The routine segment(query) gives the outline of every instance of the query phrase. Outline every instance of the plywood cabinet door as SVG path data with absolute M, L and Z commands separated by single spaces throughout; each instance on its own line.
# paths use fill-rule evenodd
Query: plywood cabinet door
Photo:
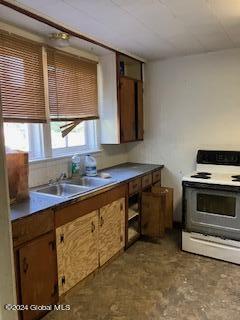
M 58 269 L 59 295 L 63 294 L 91 273 L 98 268 L 98 211 L 94 211 L 56 229 L 57 247 Z
M 119 96 L 120 108 L 120 130 L 121 142 L 125 142 L 134 141 L 136 140 L 136 117 L 135 94 L 135 81 L 132 79 L 121 77 L 120 80 Z
M 57 280 L 57 268 L 55 244 L 55 239 L 53 231 L 30 242 L 19 249 L 19 260 L 20 276 L 21 304 L 26 305 L 47 305 L 56 303 L 58 299 Z M 35 311 L 25 310 L 22 315 L 24 320 L 28 320 L 37 319 L 45 313 L 44 311 Z
M 99 253 L 100 267 L 106 262 L 125 246 L 125 198 L 120 199 L 115 201 L 101 208 L 99 214 Z

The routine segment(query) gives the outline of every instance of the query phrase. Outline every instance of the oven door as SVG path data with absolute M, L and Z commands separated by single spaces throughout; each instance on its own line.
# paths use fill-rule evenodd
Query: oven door
M 185 213 L 185 226 L 187 231 L 199 232 L 203 234 L 211 235 L 231 239 L 240 240 L 240 200 L 239 193 L 230 191 L 203 189 L 188 187 L 184 191 L 186 204 Z

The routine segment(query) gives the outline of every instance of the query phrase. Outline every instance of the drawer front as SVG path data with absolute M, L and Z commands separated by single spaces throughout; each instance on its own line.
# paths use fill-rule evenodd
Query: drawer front
M 12 222 L 12 231 L 13 243 L 14 247 L 18 246 L 33 239 L 54 229 L 54 214 L 52 210 L 48 210 L 41 213 L 37 213 L 31 216 L 18 220 Z
M 139 192 L 141 189 L 141 178 L 139 178 L 134 180 L 130 182 L 129 183 L 129 195 Z
M 161 170 L 156 170 L 158 171 L 153 172 L 152 177 L 153 175 L 153 183 L 155 183 L 161 181 Z
M 151 185 L 152 183 L 152 175 L 150 174 L 146 175 L 142 178 L 142 189 L 143 189 Z
M 55 227 L 57 228 L 78 218 L 91 212 L 99 209 L 107 204 L 116 200 L 120 197 L 125 197 L 127 192 L 127 184 L 123 184 L 112 189 L 113 190 L 106 191 L 100 194 L 96 195 L 84 200 L 82 200 L 74 204 L 68 205 L 61 208 L 57 208 L 55 212 Z

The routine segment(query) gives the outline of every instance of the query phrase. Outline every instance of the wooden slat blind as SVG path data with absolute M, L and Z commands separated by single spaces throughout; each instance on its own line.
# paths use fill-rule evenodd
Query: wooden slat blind
M 81 59 L 76 56 L 67 54 L 49 47 L 47 51 L 48 71 L 49 101 L 50 116 L 53 121 L 73 121 L 77 119 L 98 119 L 98 106 L 97 83 L 97 66 L 96 62 Z
M 15 122 L 46 122 L 44 87 L 43 75 L 42 52 L 42 45 L 40 44 L 12 34 L 10 34 L 4 31 L 0 31 L 0 85 L 1 101 L 4 121 Z

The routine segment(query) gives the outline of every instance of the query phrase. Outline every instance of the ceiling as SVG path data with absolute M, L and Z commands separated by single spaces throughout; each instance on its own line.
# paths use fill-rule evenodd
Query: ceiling
M 213 51 L 231 48 L 240 47 L 240 0 L 17 0 L 16 2 L 37 10 L 38 12 L 54 19 L 68 26 L 114 47 L 149 60 L 161 59 L 171 57 Z

